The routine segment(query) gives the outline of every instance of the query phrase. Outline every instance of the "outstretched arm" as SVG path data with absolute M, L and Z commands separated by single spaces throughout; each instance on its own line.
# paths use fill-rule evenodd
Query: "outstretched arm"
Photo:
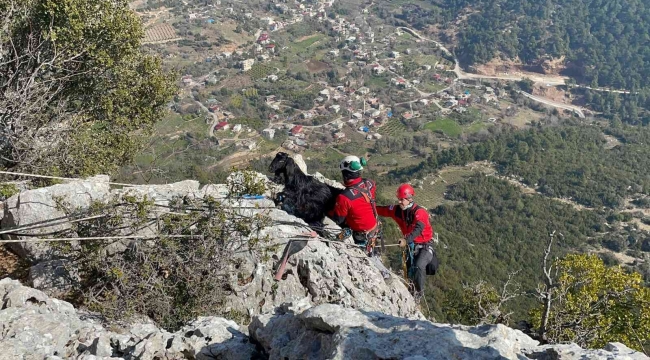
M 394 205 L 389 205 L 391 206 L 376 206 L 377 212 L 378 215 L 384 217 L 394 217 Z

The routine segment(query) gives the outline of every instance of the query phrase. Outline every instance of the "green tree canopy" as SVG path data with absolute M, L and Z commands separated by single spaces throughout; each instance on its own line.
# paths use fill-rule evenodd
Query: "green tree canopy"
M 614 341 L 621 342 L 632 348 L 644 350 L 643 346 L 650 340 L 650 289 L 643 287 L 642 277 L 637 273 L 629 273 L 620 267 L 607 267 L 597 255 L 571 254 L 556 262 L 557 270 L 557 285 L 553 290 L 554 301 L 549 317 L 547 337 L 550 342 L 575 342 L 583 347 L 596 348 L 603 347 L 606 343 Z M 534 326 L 540 327 L 543 310 L 543 306 L 531 312 Z
M 0 0 L 0 15 L 3 25 L 0 35 L 0 165 L 6 168 L 65 175 L 85 175 L 103 172 L 111 173 L 121 165 L 130 161 L 142 145 L 144 136 L 161 117 L 167 103 L 175 91 L 173 77 L 162 70 L 160 60 L 143 52 L 140 46 L 143 32 L 140 20 L 128 7 L 127 0 Z

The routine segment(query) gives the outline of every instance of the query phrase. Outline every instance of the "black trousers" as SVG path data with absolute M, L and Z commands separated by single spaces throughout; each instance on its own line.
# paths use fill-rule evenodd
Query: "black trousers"
M 414 268 L 409 273 L 413 272 L 413 280 L 416 292 L 416 294 L 422 295 L 424 290 L 426 277 L 426 268 L 433 258 L 433 250 L 429 244 L 415 244 L 415 248 L 413 256 Z M 407 257 L 407 264 L 409 270 L 413 264 L 411 264 L 410 257 Z

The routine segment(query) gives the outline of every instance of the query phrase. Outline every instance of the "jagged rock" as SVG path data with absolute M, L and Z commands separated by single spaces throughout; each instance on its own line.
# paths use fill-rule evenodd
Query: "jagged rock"
M 634 351 L 619 343 L 610 343 L 602 350 L 584 350 L 574 344 L 538 346 L 537 342 L 521 332 L 502 325 L 489 325 L 474 327 L 437 324 L 425 320 L 402 318 L 371 311 L 361 311 L 332 304 L 309 307 L 308 298 L 274 309 L 274 313 L 255 316 L 247 329 L 255 345 L 235 322 L 218 317 L 200 317 L 173 334 L 163 330 L 150 323 L 136 323 L 118 333 L 107 330 L 89 314 L 80 314 L 68 303 L 48 297 L 41 291 L 22 286 L 17 280 L 2 279 L 0 285 L 0 359 L 140 359 L 144 360 L 161 359 L 250 359 L 259 358 L 280 359 L 406 359 L 414 360 L 457 359 L 558 359 L 649 360 L 647 356 Z
M 301 154 L 296 154 L 292 156 L 292 157 L 294 161 L 299 168 L 304 174 L 309 175 L 308 171 L 307 170 L 307 166 Z
M 379 311 L 396 316 L 415 317 L 422 316 L 407 289 L 396 276 L 386 281 L 361 249 L 346 245 L 323 242 L 321 238 L 312 238 L 301 251 L 290 257 L 284 279 L 278 282 L 274 281 L 275 268 L 283 252 L 284 246 L 291 240 L 309 230 L 304 221 L 275 208 L 260 210 L 254 209 L 250 211 L 262 213 L 271 218 L 276 224 L 261 231 L 261 237 L 267 236 L 272 239 L 268 246 L 275 244 L 281 245 L 274 255 L 277 260 L 260 261 L 259 255 L 248 253 L 238 255 L 238 269 L 233 269 L 231 285 L 233 292 L 228 301 L 232 308 L 252 316 L 269 312 L 285 303 L 290 303 L 306 297 L 311 304 L 334 303 L 349 307 L 371 311 Z M 240 284 L 236 279 L 250 279 L 246 284 Z
M 649 358 L 642 353 L 635 351 L 620 343 L 607 343 L 604 349 L 581 349 L 577 344 L 549 345 L 541 346 L 525 354 L 531 359 L 544 360 L 580 360 L 584 359 L 595 360 L 608 360 L 612 359 L 631 360 L 646 360 Z
M 48 297 L 43 292 L 23 286 L 17 281 L 3 278 L 0 282 L 0 359 L 70 359 L 135 359 L 150 360 L 155 358 L 166 359 L 252 359 L 256 353 L 256 348 L 234 322 L 222 318 L 210 317 L 202 317 L 184 327 L 176 333 L 170 333 L 151 324 L 134 324 L 122 334 L 108 331 L 100 324 L 87 315 L 81 318 L 69 303 Z
M 645 355 L 635 352 L 620 344 L 609 344 L 605 350 L 584 350 L 575 345 L 557 345 L 540 347 L 537 342 L 521 332 L 502 325 L 489 325 L 473 327 L 437 324 L 424 320 L 411 320 L 374 312 L 365 312 L 329 304 L 324 304 L 309 309 L 299 314 L 289 312 L 257 316 L 249 326 L 250 336 L 262 345 L 271 359 L 409 359 L 413 360 L 430 359 L 527 359 L 527 355 L 534 359 L 649 359 Z
M 23 191 L 11 197 L 4 202 L 4 213 L 1 223 L 3 229 L 36 224 L 40 222 L 56 219 L 66 220 L 67 216 L 60 206 L 61 202 L 67 207 L 73 209 L 86 209 L 95 201 L 103 202 L 108 198 L 110 191 L 108 181 L 108 176 L 100 175 L 86 180 L 74 181 L 43 188 Z M 13 243 L 8 245 L 18 254 L 33 262 L 49 260 L 55 257 L 51 247 L 43 243 Z M 20 233 L 33 234 L 42 234 L 65 230 L 71 227 L 69 222 L 61 221 L 48 226 L 29 230 L 20 230 Z M 30 237 L 4 235 L 4 239 L 27 239 Z
M 271 311 L 282 304 L 309 297 L 310 305 L 333 303 L 369 311 L 380 311 L 391 315 L 411 317 L 420 315 L 405 286 L 397 279 L 385 281 L 361 250 L 342 245 L 322 242 L 320 238 L 314 238 L 299 252 L 290 258 L 285 279 L 279 282 L 274 281 L 275 270 L 287 242 L 310 230 L 304 221 L 275 208 L 274 203 L 268 198 L 280 188 L 262 174 L 255 174 L 255 181 L 264 181 L 268 190 L 264 199 L 225 198 L 229 191 L 245 180 L 242 173 L 233 173 L 228 179 L 228 185 L 208 185 L 199 190 L 199 183 L 191 180 L 165 185 L 144 185 L 108 191 L 108 177 L 101 177 L 24 192 L 10 199 L 8 208 L 17 214 L 3 219 L 3 223 L 24 224 L 29 215 L 23 212 L 29 209 L 23 200 L 39 197 L 53 203 L 55 198 L 67 194 L 66 200 L 74 203 L 75 208 L 89 206 L 92 200 L 106 200 L 128 195 L 140 198 L 146 197 L 161 206 L 154 211 L 169 211 L 165 208 L 174 198 L 202 198 L 207 195 L 219 199 L 235 214 L 243 216 L 266 215 L 272 219 L 273 224 L 262 231 L 259 238 L 269 237 L 265 247 L 277 245 L 277 249 L 263 257 L 260 251 L 239 251 L 235 257 L 237 265 L 228 272 L 233 293 L 229 300 L 231 310 L 250 317 Z M 51 295 L 58 295 L 66 291 L 70 283 L 76 276 L 65 271 L 64 260 L 50 258 L 52 251 L 48 244 L 38 244 L 38 248 L 30 248 L 31 244 L 24 244 L 24 254 L 36 262 L 30 272 L 33 285 Z M 123 251 L 132 243 L 129 239 L 112 243 L 104 250 L 107 256 Z M 39 209 L 38 219 L 51 219 L 64 214 L 54 208 Z M 157 233 L 156 223 L 150 223 L 139 228 L 134 235 L 152 236 Z M 326 226 L 336 233 L 341 230 L 328 219 Z M 84 196 L 75 195 L 83 190 Z M 11 219 L 24 219 L 18 223 Z M 49 231 L 61 229 L 48 227 Z M 125 226 L 124 232 L 132 230 Z M 96 187 L 99 195 L 93 194 Z M 250 279 L 243 283 L 240 279 Z M 327 181 L 340 186 L 337 182 Z
M 74 282 L 79 280 L 78 277 L 77 272 L 69 266 L 69 262 L 64 259 L 56 259 L 54 260 L 44 261 L 30 267 L 29 274 L 29 279 L 35 288 L 46 292 L 52 296 L 60 296 L 65 294 L 69 290 Z

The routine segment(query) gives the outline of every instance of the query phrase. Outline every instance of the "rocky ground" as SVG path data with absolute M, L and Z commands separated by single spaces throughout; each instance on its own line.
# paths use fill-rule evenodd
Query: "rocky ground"
M 408 359 L 412 360 L 435 359 L 564 359 L 621 359 L 640 360 L 649 358 L 618 343 L 608 344 L 604 350 L 584 350 L 574 345 L 538 346 L 537 342 L 519 331 L 500 325 L 471 327 L 437 324 L 424 320 L 415 320 L 388 315 L 380 312 L 357 310 L 342 305 L 324 304 L 313 306 L 305 299 L 281 306 L 266 314 L 255 316 L 247 328 L 221 317 L 200 317 L 173 334 L 145 321 L 118 328 L 105 329 L 97 317 L 77 310 L 69 303 L 52 298 L 35 289 L 23 286 L 16 280 L 2 279 L 0 286 L 0 359 L 107 359 L 318 359 Z
M 360 249 L 320 241 L 316 237 L 302 251 L 291 257 L 284 279 L 276 282 L 273 277 L 283 246 L 267 259 L 261 259 L 248 250 L 237 255 L 237 269 L 232 269 L 231 294 L 227 301 L 230 309 L 247 314 L 251 321 L 247 327 L 219 317 L 200 317 L 173 334 L 148 321 L 139 321 L 126 325 L 106 325 L 99 316 L 75 309 L 70 303 L 55 299 L 57 293 L 65 291 L 65 283 L 57 273 L 63 260 L 47 243 L 13 243 L 12 250 L 30 264 L 28 283 L 35 288 L 24 286 L 18 281 L 7 278 L 0 281 L 0 359 L 326 359 L 649 359 L 619 344 L 610 344 L 603 350 L 584 350 L 574 345 L 542 346 L 522 332 L 503 326 L 466 327 L 432 323 L 424 319 L 408 291 L 397 276 L 385 280 Z M 104 201 L 124 191 L 147 196 L 159 204 L 167 204 L 173 196 L 187 196 L 225 198 L 228 187 L 224 185 L 208 185 L 200 188 L 197 181 L 113 190 L 106 184 L 107 176 L 20 192 L 2 205 L 2 228 L 7 229 L 67 217 L 57 204 L 63 198 L 76 209 L 86 208 L 94 201 Z M 268 193 L 265 199 L 236 201 L 233 205 L 249 216 L 262 213 L 275 221 L 262 231 L 277 245 L 285 244 L 290 238 L 305 231 L 304 222 L 274 207 Z M 64 222 L 24 231 L 36 235 L 66 228 L 70 223 Z M 153 230 L 144 228 L 141 233 L 148 234 Z M 11 239 L 34 239 L 20 236 Z

